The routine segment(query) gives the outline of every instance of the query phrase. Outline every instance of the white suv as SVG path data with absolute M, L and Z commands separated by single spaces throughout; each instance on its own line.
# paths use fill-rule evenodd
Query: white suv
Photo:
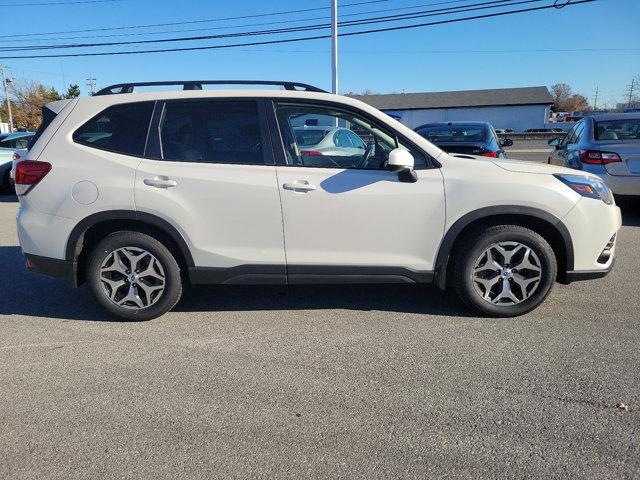
M 68 278 L 74 286 L 87 282 L 98 302 L 117 318 L 148 320 L 169 311 L 179 300 L 186 284 L 433 283 L 441 288 L 452 287 L 467 305 L 489 316 L 515 316 L 531 310 L 542 302 L 555 283 L 602 277 L 613 268 L 616 235 L 622 219 L 609 190 L 597 176 L 550 165 L 448 154 L 387 115 L 359 101 L 326 93 L 308 85 L 283 82 L 243 82 L 282 85 L 284 90 L 203 90 L 201 85 L 240 82 L 206 82 L 164 82 L 184 85 L 184 90 L 133 93 L 134 87 L 157 83 L 121 84 L 106 88 L 92 97 L 55 102 L 44 107 L 44 121 L 25 160 L 17 164 L 15 181 L 21 205 L 16 222 L 28 269 Z M 295 132 L 306 125 L 348 128 L 363 141 L 366 148 L 336 155 L 302 149 Z

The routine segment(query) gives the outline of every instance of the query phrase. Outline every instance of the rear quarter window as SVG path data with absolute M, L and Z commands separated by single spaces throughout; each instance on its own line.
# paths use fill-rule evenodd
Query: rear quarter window
M 148 130 L 155 102 L 138 102 L 115 105 L 104 110 L 75 131 L 73 135 L 73 142 L 98 149 L 133 156 L 142 157 L 144 153 Z
M 595 140 L 640 140 L 640 118 L 629 118 L 631 119 L 614 120 L 595 122 L 594 131 L 594 136 Z

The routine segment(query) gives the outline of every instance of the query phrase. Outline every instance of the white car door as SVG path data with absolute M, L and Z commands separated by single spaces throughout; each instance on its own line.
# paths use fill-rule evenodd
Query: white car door
M 251 99 L 201 99 L 184 101 L 167 101 L 162 112 L 160 103 L 156 108 L 146 155 L 157 159 L 144 158 L 137 169 L 135 183 L 136 210 L 153 214 L 170 221 L 183 235 L 191 251 L 195 266 L 190 273 L 200 283 L 218 283 L 285 282 L 285 263 L 281 208 L 272 151 L 263 114 L 264 102 Z
M 424 154 L 401 139 L 388 129 L 352 112 L 320 104 L 291 104 L 276 102 L 274 118 L 282 137 L 275 138 L 276 152 L 280 146 L 281 157 L 277 171 L 283 212 L 288 278 L 291 283 L 323 281 L 400 281 L 429 281 L 432 275 L 437 249 L 442 238 L 445 218 L 443 179 L 439 169 L 431 168 Z M 347 126 L 362 138 L 365 144 L 373 145 L 355 159 L 352 168 L 336 168 L 334 160 L 327 156 L 314 155 L 312 159 L 305 159 L 295 142 L 292 131 L 296 124 L 310 120 Z M 415 158 L 417 182 L 401 181 L 398 174 L 387 170 L 385 162 L 389 151 L 398 146 L 406 147 Z

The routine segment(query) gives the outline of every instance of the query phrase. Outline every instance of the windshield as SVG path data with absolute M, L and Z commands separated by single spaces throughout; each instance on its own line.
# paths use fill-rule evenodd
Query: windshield
M 640 139 L 640 118 L 634 118 L 632 119 L 613 120 L 598 122 L 595 123 L 594 136 L 595 140 L 636 140 Z
M 328 129 L 295 129 L 296 140 L 299 146 L 303 147 L 312 146 L 317 144 L 321 142 L 325 137 L 329 131 Z
M 425 126 L 418 129 L 417 133 L 434 143 L 476 142 L 481 142 L 485 141 L 485 132 L 484 125 L 479 124 L 477 125 L 445 125 Z

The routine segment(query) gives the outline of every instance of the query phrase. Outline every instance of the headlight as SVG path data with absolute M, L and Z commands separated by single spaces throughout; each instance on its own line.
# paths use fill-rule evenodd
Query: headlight
M 599 199 L 609 205 L 613 204 L 613 196 L 611 191 L 607 185 L 600 179 L 581 175 L 561 174 L 553 175 L 573 190 L 583 196 L 596 199 Z

